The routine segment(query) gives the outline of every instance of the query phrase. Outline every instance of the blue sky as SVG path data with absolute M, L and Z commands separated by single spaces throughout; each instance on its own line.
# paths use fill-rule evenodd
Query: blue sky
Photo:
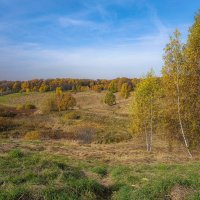
M 37 78 L 50 78 L 61 77 L 84 78 L 112 78 L 125 76 L 128 77 L 136 77 L 144 75 L 149 69 L 153 68 L 158 75 L 162 66 L 162 61 L 163 49 L 168 40 L 169 35 L 177 28 L 182 32 L 183 41 L 186 41 L 188 29 L 192 24 L 195 12 L 200 8 L 200 0 L 56 0 L 0 0 L 0 80 L 23 80 Z

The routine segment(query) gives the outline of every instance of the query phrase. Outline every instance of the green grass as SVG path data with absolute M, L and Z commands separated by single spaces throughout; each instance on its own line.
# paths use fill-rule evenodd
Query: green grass
M 93 172 L 101 176 L 102 177 L 106 176 L 108 172 L 107 173 L 107 169 L 106 166 L 96 166 L 92 169 L 92 173 Z
M 0 96 L 0 104 L 8 106 L 18 106 L 26 104 L 33 104 L 37 106 L 40 106 L 42 101 L 54 92 L 48 92 L 44 93 L 34 92 L 27 93 L 23 92 L 24 93 L 15 93 L 2 96 Z
M 108 192 L 108 189 L 94 180 L 87 178 L 81 169 L 73 165 L 66 159 L 63 160 L 63 157 L 53 157 L 46 155 L 42 154 L 26 153 L 22 153 L 19 149 L 15 149 L 1 156 L 0 157 L 0 200 L 15 199 L 19 199 L 23 197 L 27 199 L 68 199 L 72 200 L 79 199 L 86 199 L 90 200 L 97 199 L 105 199 Z
M 24 93 L 14 93 L 12 94 L 0 96 L 0 104 L 7 104 L 5 105 L 9 104 L 9 100 L 15 98 L 13 99 L 17 98 L 16 99 L 20 97 L 22 97 L 28 94 Z
M 200 183 L 199 168 L 200 170 L 200 163 L 193 163 L 195 164 L 179 165 L 160 164 L 144 165 L 140 165 L 132 167 L 120 166 L 113 168 L 111 172 L 111 176 L 116 184 L 120 185 L 119 190 L 114 193 L 114 199 L 119 200 L 127 200 L 132 199 L 141 200 L 139 199 L 146 200 L 165 199 L 169 195 L 172 188 L 177 185 L 186 187 L 194 190 L 194 193 L 189 198 L 195 200 L 199 199 Z
M 44 199 L 48 200 L 59 199 L 74 200 L 83 199 L 92 200 L 99 199 L 127 200 L 149 200 L 166 199 L 166 196 L 170 194 L 171 189 L 176 185 L 184 186 L 184 187 L 192 189 L 194 191 L 187 199 L 194 200 L 198 200 L 200 196 L 200 178 L 199 173 L 200 167 L 200 163 L 194 163 L 181 165 L 175 164 L 151 164 L 130 166 L 120 165 L 109 165 L 93 160 L 81 160 L 79 161 L 70 159 L 64 156 L 52 155 L 44 153 L 38 153 L 29 151 L 25 152 L 17 148 L 0 155 L 0 200 L 19 199 Z M 101 178 L 100 181 L 90 177 L 87 177 L 85 173 L 87 171 L 98 174 Z M 111 180 L 112 184 L 106 186 L 102 183 L 105 177 Z

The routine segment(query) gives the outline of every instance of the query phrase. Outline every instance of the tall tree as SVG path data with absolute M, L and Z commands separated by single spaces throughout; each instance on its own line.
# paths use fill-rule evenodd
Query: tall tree
M 183 83 L 185 80 L 186 75 L 185 74 L 184 66 L 185 58 L 183 54 L 183 49 L 184 45 L 181 43 L 180 38 L 180 33 L 177 29 L 174 33 L 174 35 L 170 37 L 170 42 L 166 45 L 165 50 L 164 61 L 164 65 L 162 70 L 163 78 L 163 82 L 165 97 L 165 105 L 168 107 L 164 110 L 166 111 L 165 115 L 167 119 L 166 122 L 166 127 L 170 127 L 171 128 L 173 127 L 174 132 L 173 136 L 179 137 L 180 136 L 176 135 L 176 131 L 179 129 L 181 133 L 184 143 L 190 157 L 192 157 L 191 153 L 190 153 L 188 140 L 189 134 L 186 135 L 184 123 L 184 108 L 185 104 L 184 103 L 186 96 L 184 95 L 183 88 Z M 171 134 L 172 129 L 168 132 Z
M 194 147 L 196 146 L 200 146 L 200 10 L 199 10 L 195 17 L 195 20 L 193 25 L 190 29 L 188 38 L 187 43 L 185 46 L 184 52 L 186 59 L 185 67 L 184 68 L 186 76 L 186 81 L 184 82 L 184 86 L 185 90 L 184 91 L 187 96 L 185 100 L 186 107 L 185 105 L 185 108 L 184 106 L 187 119 L 187 129 L 190 133 L 190 145 Z

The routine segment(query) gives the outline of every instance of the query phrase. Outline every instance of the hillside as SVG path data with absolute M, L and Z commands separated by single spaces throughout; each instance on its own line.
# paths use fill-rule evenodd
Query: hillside
M 1 128 L 0 165 L 0 180 L 1 186 L 0 199 L 103 199 L 153 199 L 194 199 L 199 199 L 199 189 L 200 181 L 199 177 L 200 159 L 200 154 L 196 151 L 193 152 L 194 156 L 192 159 L 188 158 L 186 151 L 183 145 L 179 142 L 175 143 L 172 152 L 169 151 L 167 139 L 163 138 L 162 133 L 154 136 L 153 149 L 151 153 L 146 152 L 145 137 L 131 134 L 130 127 L 129 107 L 130 107 L 131 98 L 124 100 L 117 93 L 117 105 L 111 107 L 101 103 L 105 93 L 85 92 L 73 94 L 77 100 L 77 106 L 74 110 L 55 112 L 43 115 L 40 111 L 41 103 L 50 93 L 13 94 L 0 97 L 1 109 L 6 107 L 7 111 L 17 112 L 15 116 L 11 118 L 7 117 L 8 123 L 12 122 L 15 125 L 3 130 Z M 36 109 L 30 110 L 15 110 L 14 106 L 18 106 L 27 103 L 36 105 Z M 70 113 L 74 113 L 72 119 Z

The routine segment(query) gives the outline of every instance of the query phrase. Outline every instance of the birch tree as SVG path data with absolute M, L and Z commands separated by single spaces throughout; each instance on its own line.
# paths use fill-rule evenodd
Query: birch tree
M 184 107 L 187 119 L 187 128 L 190 134 L 190 139 L 189 143 L 193 148 L 197 146 L 200 147 L 200 9 L 199 11 L 195 16 L 195 20 L 193 25 L 190 29 L 188 38 L 187 42 L 185 46 L 184 53 L 186 60 L 186 64 L 185 62 L 184 68 L 186 76 L 183 87 L 185 89 L 184 91 L 187 96 L 185 100 L 185 107 Z
M 137 133 L 144 134 L 146 139 L 146 146 L 148 152 L 152 151 L 153 136 L 156 129 L 156 125 L 158 108 L 157 103 L 159 91 L 160 86 L 159 86 L 157 78 L 154 75 L 153 71 L 152 71 L 147 74 L 147 76 L 138 84 L 134 93 L 132 105 L 131 109 L 132 119 L 132 128 L 134 133 Z
M 183 50 L 184 46 L 181 42 L 180 39 L 180 33 L 177 29 L 174 33 L 174 35 L 170 37 L 170 42 L 166 45 L 165 50 L 164 61 L 164 65 L 162 70 L 163 78 L 163 83 L 165 95 L 165 102 L 166 110 L 165 108 L 166 113 L 165 114 L 167 118 L 166 122 L 167 126 L 165 127 L 169 127 L 173 128 L 174 134 L 171 136 L 175 136 L 179 139 L 179 135 L 176 135 L 176 131 L 180 132 L 185 146 L 187 150 L 190 157 L 192 157 L 191 153 L 190 153 L 188 140 L 189 134 L 186 135 L 186 133 L 184 127 L 184 106 L 185 96 L 182 89 L 183 89 L 183 85 L 186 76 L 184 68 L 185 58 L 183 54 Z M 172 130 L 170 130 L 171 135 L 172 134 Z

